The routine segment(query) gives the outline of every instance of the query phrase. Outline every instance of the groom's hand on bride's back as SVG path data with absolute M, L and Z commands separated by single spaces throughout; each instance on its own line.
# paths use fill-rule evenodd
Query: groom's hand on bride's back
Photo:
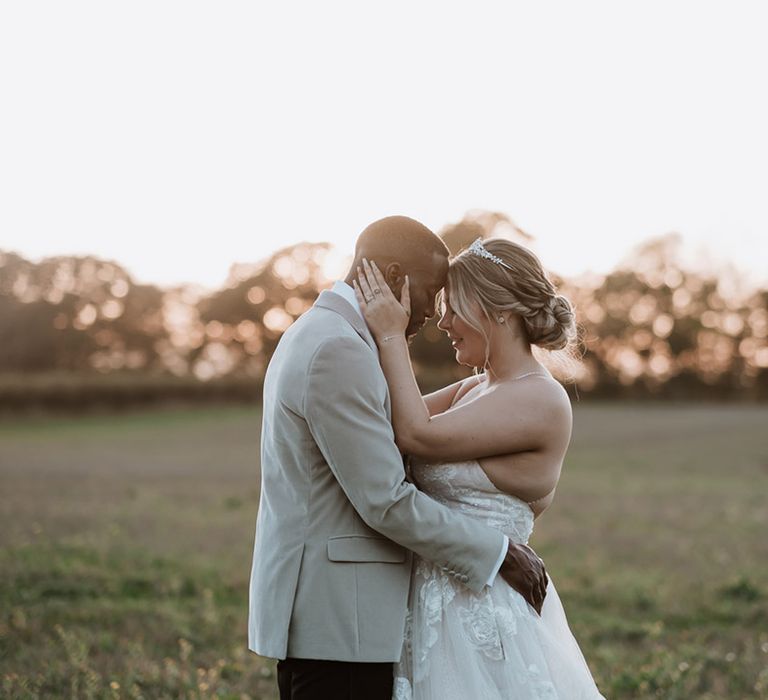
M 530 547 L 510 542 L 505 558 L 500 570 L 501 577 L 519 593 L 523 596 L 530 605 L 540 614 L 546 593 L 547 581 L 547 575 L 543 562 Z

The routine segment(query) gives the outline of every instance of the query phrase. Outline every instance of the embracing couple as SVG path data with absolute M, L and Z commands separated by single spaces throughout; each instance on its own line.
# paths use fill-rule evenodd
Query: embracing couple
M 416 220 L 391 216 L 371 224 L 358 238 L 352 269 L 283 334 L 265 376 L 261 460 L 262 482 L 250 587 L 249 649 L 277 660 L 280 700 L 337 699 L 358 700 L 601 699 L 543 563 L 527 545 L 535 519 L 551 504 L 571 434 L 571 407 L 566 392 L 532 354 L 531 345 L 560 350 L 574 337 L 574 318 L 568 301 L 557 293 L 535 256 L 523 246 L 501 239 L 479 240 L 452 260 L 442 240 Z M 451 339 L 458 363 L 480 369 L 480 373 L 422 397 L 409 358 L 408 341 L 435 312 L 435 299 L 442 289 L 440 327 Z

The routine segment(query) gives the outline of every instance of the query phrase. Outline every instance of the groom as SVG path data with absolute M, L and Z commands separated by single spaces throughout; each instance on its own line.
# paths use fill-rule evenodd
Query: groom
M 394 662 L 400 658 L 413 552 L 440 565 L 459 582 L 476 591 L 494 583 L 497 572 L 540 611 L 546 579 L 540 560 L 526 547 L 509 542 L 503 534 L 438 504 L 405 480 L 402 457 L 394 442 L 387 385 L 379 365 L 376 345 L 363 320 L 351 284 L 363 257 L 375 262 L 398 297 L 407 273 L 410 281 L 411 320 L 405 334 L 413 336 L 434 313 L 435 298 L 446 279 L 449 251 L 435 234 L 415 220 L 398 216 L 378 220 L 366 228 L 357 241 L 354 263 L 346 279 L 320 295 L 314 306 L 285 332 L 271 360 L 265 377 L 261 455 L 262 481 L 250 586 L 249 649 L 261 655 L 278 659 L 278 682 L 281 700 L 339 699 L 391 700 Z

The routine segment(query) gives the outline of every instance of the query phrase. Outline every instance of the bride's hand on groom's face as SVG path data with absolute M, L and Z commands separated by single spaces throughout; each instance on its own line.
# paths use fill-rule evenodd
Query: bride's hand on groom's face
M 506 556 L 500 571 L 502 578 L 513 588 L 524 597 L 527 601 L 536 611 L 540 615 L 546 593 L 548 579 L 543 562 L 530 547 L 510 542 Z
M 363 267 L 358 269 L 358 278 L 354 285 L 356 296 L 366 321 L 372 333 L 378 342 L 390 337 L 404 336 L 409 323 L 410 311 L 410 293 L 408 276 L 406 276 L 401 293 L 401 299 L 398 301 L 375 262 L 371 263 L 363 258 Z

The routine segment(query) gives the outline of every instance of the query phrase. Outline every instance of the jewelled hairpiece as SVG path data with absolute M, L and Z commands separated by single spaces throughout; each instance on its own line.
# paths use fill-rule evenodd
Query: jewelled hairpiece
M 483 244 L 481 238 L 477 238 L 467 250 L 467 252 L 489 260 L 510 270 L 510 271 L 514 271 L 512 267 L 503 261 L 503 260 L 486 249 Z

